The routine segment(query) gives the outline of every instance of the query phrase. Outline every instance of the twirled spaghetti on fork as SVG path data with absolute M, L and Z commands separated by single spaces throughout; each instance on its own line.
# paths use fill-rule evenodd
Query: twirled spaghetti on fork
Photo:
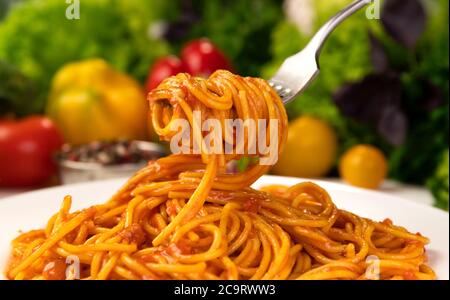
M 45 229 L 23 233 L 12 242 L 12 258 L 5 275 L 11 279 L 66 279 L 66 258 L 76 256 L 80 262 L 79 278 L 84 279 L 373 279 L 434 279 L 436 274 L 426 265 L 425 245 L 429 242 L 427 238 L 392 224 L 390 220 L 376 222 L 337 208 L 326 191 L 313 183 L 305 182 L 291 187 L 271 186 L 258 190 L 249 187 L 268 170 L 269 166 L 255 163 L 242 173 L 227 173 L 226 164 L 248 154 L 207 153 L 203 149 L 200 154 L 179 154 L 152 161 L 135 175 L 106 203 L 70 213 L 71 198 L 67 195 L 58 213 L 51 217 Z M 280 98 L 264 80 L 238 76 L 225 71 L 217 71 L 207 79 L 195 78 L 183 73 L 167 79 L 149 95 L 153 127 L 162 139 L 169 140 L 177 133 L 171 125 L 178 119 L 187 120 L 191 126 L 192 144 L 205 145 L 205 135 L 195 123 L 193 117 L 195 111 L 201 111 L 202 121 L 213 117 L 223 125 L 227 119 L 266 120 L 267 130 L 271 121 L 278 121 L 278 151 L 282 150 L 286 138 L 287 116 Z M 255 143 L 257 138 L 245 132 L 243 144 Z M 257 151 L 253 156 L 261 159 L 263 155 Z M 231 142 L 223 139 L 222 144 Z

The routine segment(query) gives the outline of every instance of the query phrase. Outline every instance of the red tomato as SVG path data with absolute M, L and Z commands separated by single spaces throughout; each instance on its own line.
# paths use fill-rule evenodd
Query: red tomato
M 183 49 L 181 53 L 181 58 L 186 67 L 186 71 L 192 75 L 196 76 L 200 76 L 207 77 L 215 71 L 219 69 L 223 69 L 227 70 L 232 71 L 232 67 L 229 61 L 223 53 L 211 42 L 207 39 L 198 39 L 200 40 L 195 40 L 187 44 Z
M 157 60 L 151 69 L 146 83 L 146 92 L 148 93 L 159 85 L 162 81 L 168 77 L 175 75 L 181 72 L 185 72 L 184 66 L 182 62 L 178 57 L 174 56 L 167 56 Z
M 56 164 L 53 158 L 54 153 L 60 148 L 63 142 L 62 137 L 52 121 L 45 117 L 33 116 L 19 121 L 0 121 L 0 186 L 31 186 L 40 184 L 51 177 L 56 172 Z

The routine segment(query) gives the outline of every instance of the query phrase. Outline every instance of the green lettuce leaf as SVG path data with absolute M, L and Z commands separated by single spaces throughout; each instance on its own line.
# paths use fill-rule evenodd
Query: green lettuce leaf
M 164 42 L 152 39 L 148 34 L 149 25 L 156 19 L 163 18 L 165 12 L 170 12 L 171 1 L 148 0 L 130 0 L 126 1 L 108 0 L 97 0 L 81 1 L 80 20 L 68 20 L 65 15 L 68 4 L 59 0 L 29 0 L 14 6 L 0 24 L 0 59 L 18 67 L 23 73 L 37 83 L 39 94 L 34 112 L 39 113 L 43 111 L 50 82 L 53 75 L 61 66 L 69 62 L 94 57 L 103 57 L 118 69 L 129 73 L 141 81 L 146 77 L 149 67 L 157 57 L 168 53 L 169 48 Z

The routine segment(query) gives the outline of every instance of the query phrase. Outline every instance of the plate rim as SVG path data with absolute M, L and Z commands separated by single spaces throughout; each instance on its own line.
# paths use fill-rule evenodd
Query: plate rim
M 253 185 L 263 178 L 270 180 L 271 178 L 277 181 L 281 179 L 287 179 L 291 181 L 298 181 L 298 183 L 305 182 L 312 182 L 320 186 L 324 185 L 329 186 L 342 191 L 347 192 L 370 194 L 377 197 L 388 197 L 410 206 L 415 206 L 416 208 L 427 209 L 443 216 L 444 217 L 449 217 L 449 212 L 443 210 L 433 206 L 422 203 L 415 202 L 403 197 L 396 195 L 392 195 L 388 193 L 377 190 L 366 189 L 348 185 L 343 183 L 332 182 L 319 179 L 272 175 L 262 175 Z M 72 189 L 80 186 L 84 186 L 122 182 L 122 185 L 126 183 L 129 177 L 119 177 L 121 178 L 108 179 L 89 182 L 83 182 L 57 186 L 38 189 L 37 190 L 27 191 L 16 195 L 4 197 L 0 199 L 0 208 L 4 206 L 18 198 L 25 198 L 37 193 L 45 193 L 55 191 L 61 191 L 66 188 Z M 112 196 L 116 191 L 110 194 Z M 109 199 L 104 199 L 102 200 L 106 201 Z

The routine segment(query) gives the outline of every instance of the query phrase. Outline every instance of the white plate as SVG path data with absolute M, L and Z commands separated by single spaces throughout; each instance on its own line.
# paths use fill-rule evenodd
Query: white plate
M 375 220 L 392 219 L 395 224 L 403 226 L 412 232 L 419 232 L 430 238 L 431 242 L 427 247 L 427 252 L 429 256 L 429 263 L 436 272 L 439 279 L 449 279 L 449 216 L 446 212 L 383 193 L 376 192 L 355 188 L 345 185 L 320 181 L 314 181 L 327 190 L 338 207 Z M 10 251 L 10 241 L 17 236 L 20 230 L 24 231 L 43 227 L 50 216 L 57 211 L 64 196 L 68 194 L 73 195 L 73 209 L 80 209 L 91 205 L 105 202 L 125 181 L 125 179 L 102 181 L 62 186 L 26 193 L 0 200 L 0 278 L 4 279 L 3 273 Z M 296 178 L 269 176 L 263 176 L 254 186 L 256 187 L 271 184 L 292 185 L 305 180 Z

